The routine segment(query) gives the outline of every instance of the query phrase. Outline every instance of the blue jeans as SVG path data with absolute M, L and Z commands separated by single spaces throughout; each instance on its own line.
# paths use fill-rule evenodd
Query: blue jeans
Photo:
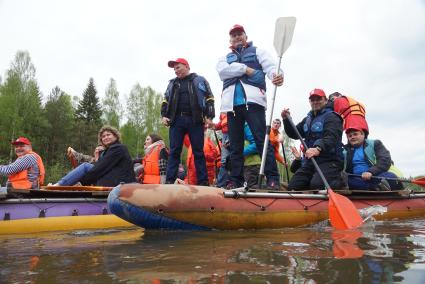
M 205 156 L 203 151 L 204 145 L 204 129 L 203 124 L 194 124 L 191 116 L 177 116 L 174 123 L 170 127 L 169 131 L 170 145 L 170 152 L 168 160 L 166 179 L 166 183 L 173 183 L 176 179 L 185 134 L 188 134 L 192 148 L 192 152 L 194 156 L 195 165 L 198 184 L 203 185 L 208 185 L 208 179 Z
M 241 186 L 244 181 L 243 173 L 244 165 L 243 148 L 244 150 L 244 124 L 247 122 L 254 137 L 258 153 L 261 157 L 263 149 L 266 132 L 266 121 L 265 108 L 257 104 L 250 104 L 246 105 L 235 106 L 233 112 L 227 112 L 230 143 L 231 161 L 231 169 L 230 180 L 237 186 Z M 269 141 L 267 151 L 264 172 L 267 178 L 267 183 L 269 184 L 273 182 L 279 184 L 279 175 L 274 154 L 274 149 Z
M 223 146 L 229 141 L 229 136 L 226 132 L 226 134 L 223 133 L 222 137 L 221 158 L 221 166 L 220 166 L 218 175 L 217 180 L 217 187 L 224 187 L 226 186 L 229 179 L 229 175 L 227 170 L 226 167 L 226 160 L 229 155 L 230 155 L 230 151 L 227 147 Z
M 57 182 L 61 186 L 71 186 L 75 184 L 80 181 L 80 180 L 86 173 L 92 169 L 94 165 L 90 163 L 84 162 L 77 167 L 75 168 Z
M 348 176 L 348 185 L 350 189 L 359 189 L 374 190 L 382 180 L 381 178 L 373 178 L 369 180 L 364 180 L 360 177 L 354 176 Z M 387 180 L 392 190 L 398 190 L 402 189 L 402 185 L 400 185 L 397 181 L 388 179 Z M 388 172 L 384 172 L 380 174 L 376 177 L 389 178 L 397 178 L 397 177 L 394 173 Z

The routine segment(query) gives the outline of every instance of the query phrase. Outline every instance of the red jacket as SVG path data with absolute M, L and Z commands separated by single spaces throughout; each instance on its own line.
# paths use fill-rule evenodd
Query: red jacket
M 216 161 L 218 154 L 217 150 L 215 145 L 209 138 L 205 137 L 204 144 L 204 153 L 206 161 L 206 165 L 208 174 L 208 181 L 210 185 L 214 183 L 216 167 Z M 186 141 L 186 136 L 185 138 L 185 146 L 189 145 L 188 149 L 187 160 L 187 175 L 185 180 L 187 184 L 197 185 L 196 169 L 194 160 L 194 156 L 192 152 L 192 148 L 190 142 Z
M 228 133 L 228 125 L 227 114 L 225 113 L 220 113 L 219 122 L 215 124 L 215 129 L 220 130 L 225 134 Z

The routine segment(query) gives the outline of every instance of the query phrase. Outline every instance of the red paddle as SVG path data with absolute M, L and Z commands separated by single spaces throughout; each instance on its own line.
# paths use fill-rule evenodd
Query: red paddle
M 423 177 L 416 179 L 395 178 L 388 177 L 372 176 L 372 178 L 389 180 L 393 180 L 403 182 L 411 183 L 416 184 L 420 186 L 425 187 L 425 177 Z M 361 175 L 354 174 L 348 173 L 349 176 L 361 177 Z
M 327 191 L 329 200 L 328 205 L 329 216 L 331 225 L 337 229 L 354 229 L 360 226 L 363 222 L 363 221 L 357 209 L 351 201 L 346 197 L 336 193 L 331 189 L 328 183 L 316 161 L 313 156 L 310 159 L 323 182 Z M 291 117 L 288 115 L 288 120 L 293 128 L 305 149 L 309 149 L 293 122 Z

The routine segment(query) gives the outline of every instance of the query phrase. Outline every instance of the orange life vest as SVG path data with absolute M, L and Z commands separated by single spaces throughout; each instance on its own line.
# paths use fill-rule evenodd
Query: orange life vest
M 279 149 L 280 149 L 279 134 L 280 134 L 278 130 L 271 129 L 270 131 L 269 138 L 270 143 L 273 147 L 274 151 L 275 159 L 282 164 L 284 164 L 284 159 L 281 154 L 280 156 Z
M 161 145 L 157 145 L 149 154 L 144 157 L 142 162 L 144 174 L 143 181 L 144 184 L 160 184 L 160 176 L 159 161 L 161 149 Z
M 215 176 L 216 158 L 217 160 L 218 153 L 215 145 L 209 138 L 205 137 L 204 142 L 204 147 L 203 149 L 206 162 L 206 165 L 209 183 L 212 184 L 214 180 Z M 197 184 L 197 180 L 196 169 L 194 159 L 194 155 L 192 151 L 192 147 L 193 146 L 189 145 L 186 164 L 187 166 L 187 175 L 185 179 L 187 184 Z
M 33 168 L 29 168 L 15 174 L 9 175 L 8 179 L 11 183 L 13 188 L 20 189 L 29 189 L 33 188 L 33 182 L 31 182 L 28 178 L 28 171 Z M 32 154 L 36 157 L 37 163 L 39 170 L 38 185 L 43 185 L 44 183 L 45 171 L 44 165 L 40 156 L 36 153 L 32 151 L 31 151 L 25 155 Z M 19 159 L 23 157 L 24 156 L 17 158 Z
M 348 102 L 348 106 L 345 106 L 347 107 L 341 109 L 339 112 L 342 118 L 344 119 L 349 115 L 359 115 L 365 118 L 366 114 L 365 108 L 363 104 L 349 97 L 344 96 L 341 98 L 345 98 Z

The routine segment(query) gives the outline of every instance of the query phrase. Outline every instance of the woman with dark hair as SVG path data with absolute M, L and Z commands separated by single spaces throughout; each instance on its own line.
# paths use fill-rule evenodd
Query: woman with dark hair
M 83 185 L 115 186 L 121 183 L 127 183 L 136 182 L 133 170 L 133 163 L 129 153 L 127 147 L 120 142 L 121 138 L 119 131 L 113 127 L 109 126 L 103 126 L 100 130 L 98 134 L 99 145 L 103 146 L 105 150 L 99 151 L 97 161 L 92 164 L 87 162 L 83 163 L 74 169 L 61 179 L 54 185 L 61 186 L 68 186 L 73 185 L 79 182 Z
M 141 183 L 148 184 L 161 184 L 165 183 L 167 165 L 168 161 L 168 151 L 163 140 L 159 135 L 155 134 L 151 134 L 146 137 L 144 145 L 144 149 L 145 155 L 141 162 L 142 165 L 140 171 L 140 175 L 138 175 L 138 178 Z

